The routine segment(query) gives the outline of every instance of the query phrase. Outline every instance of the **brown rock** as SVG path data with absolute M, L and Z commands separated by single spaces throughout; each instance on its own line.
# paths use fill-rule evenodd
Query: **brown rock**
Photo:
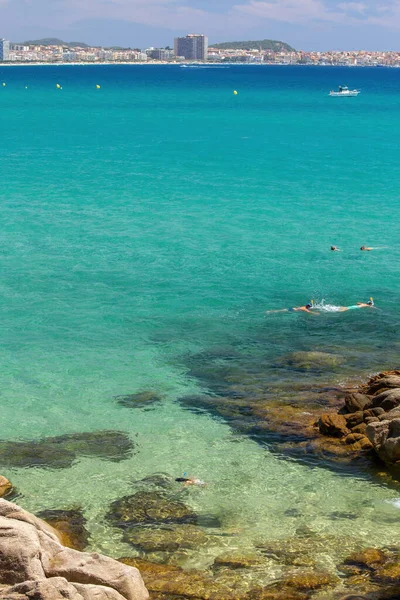
M 373 408 L 367 409 L 363 411 L 364 419 L 367 417 L 378 417 L 383 414 L 385 414 L 385 412 L 383 408 L 379 407 L 375 407 Z
M 141 491 L 132 495 L 126 496 L 112 503 L 107 517 L 117 526 L 122 527 L 126 527 L 137 524 L 189 523 L 193 523 L 197 521 L 197 516 L 191 509 L 181 502 L 168 499 L 158 492 L 151 492 Z
M 362 434 L 365 438 L 366 433 L 366 429 L 367 427 L 366 423 L 359 423 L 361 424 L 354 426 L 356 427 L 351 428 L 351 432 L 354 433 Z
M 233 589 L 217 582 L 214 578 L 204 572 L 196 570 L 184 570 L 178 567 L 172 567 L 169 565 L 156 565 L 150 562 L 133 558 L 124 558 L 119 560 L 124 563 L 139 568 L 145 584 L 151 595 L 152 600 L 156 598 L 168 600 L 173 598 L 197 600 L 235 600 L 244 599 L 247 594 L 243 591 Z
M 213 568 L 225 567 L 229 567 L 231 569 L 237 569 L 250 568 L 259 565 L 262 561 L 261 557 L 257 555 L 253 554 L 246 555 L 237 553 L 225 553 L 220 555 L 215 559 L 213 564 Z
M 209 538 L 202 529 L 194 525 L 186 524 L 156 528 L 150 527 L 131 527 L 124 532 L 123 540 L 131 544 L 135 547 L 146 552 L 174 552 L 182 548 L 197 548 L 207 543 Z
M 351 446 L 351 450 L 356 452 L 361 451 L 369 450 L 373 448 L 372 444 L 366 436 L 361 433 L 352 433 L 347 436 L 340 441 L 350 446 Z
M 322 434 L 333 437 L 342 437 L 350 432 L 347 427 L 346 420 L 342 415 L 340 415 L 333 413 L 323 413 L 318 422 L 319 429 Z
M 77 550 L 84 550 L 88 544 L 89 534 L 88 530 L 85 528 L 86 520 L 78 509 L 72 509 L 70 510 L 45 510 L 37 513 L 37 516 L 42 519 L 56 530 L 61 543 L 65 546 Z
M 349 413 L 354 413 L 363 410 L 366 405 L 371 401 L 371 397 L 367 395 L 359 393 L 354 393 L 350 392 L 345 395 L 345 405 Z
M 0 498 L 6 496 L 12 492 L 13 487 L 10 481 L 3 476 L 0 476 Z
M 293 574 L 285 577 L 281 580 L 281 585 L 285 587 L 295 588 L 299 590 L 315 590 L 323 587 L 337 584 L 341 580 L 329 573 L 314 571 L 306 572 Z
M 362 423 L 364 418 L 364 414 L 363 411 L 359 411 L 348 415 L 344 415 L 346 422 L 348 428 L 351 429 L 356 426 Z
M 383 552 L 379 549 L 371 548 L 367 548 L 357 552 L 355 552 L 345 559 L 344 564 L 347 565 L 353 565 L 362 569 L 375 569 L 378 565 L 382 565 L 383 563 L 387 562 L 388 556 Z
M 250 590 L 246 596 L 246 600 L 309 600 L 309 594 L 292 589 L 287 588 L 283 590 L 279 590 L 269 587 L 261 588 L 263 587 L 255 587 Z
M 390 562 L 375 570 L 372 576 L 373 580 L 380 583 L 387 583 L 389 584 L 400 583 L 400 562 Z

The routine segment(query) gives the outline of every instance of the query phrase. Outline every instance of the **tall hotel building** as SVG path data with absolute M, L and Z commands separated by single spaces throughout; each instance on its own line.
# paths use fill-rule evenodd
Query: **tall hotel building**
M 7 40 L 0 38 L 0 62 L 4 61 L 8 61 L 9 59 L 10 42 Z
M 174 43 L 175 56 L 181 56 L 188 60 L 207 60 L 208 44 L 208 39 L 206 36 L 198 34 L 188 34 L 188 36 L 175 38 Z

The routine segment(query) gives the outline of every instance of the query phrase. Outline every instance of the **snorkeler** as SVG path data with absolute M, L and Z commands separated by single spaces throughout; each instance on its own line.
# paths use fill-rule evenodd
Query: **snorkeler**
M 371 299 L 366 303 L 361 302 L 357 302 L 356 305 L 352 305 L 347 307 L 340 307 L 339 312 L 350 310 L 365 308 L 375 308 L 373 298 L 369 298 Z
M 313 301 L 303 306 L 287 308 L 283 309 L 273 310 L 266 311 L 266 314 L 284 312 L 305 312 L 316 315 L 317 315 L 321 314 L 312 310 L 314 305 Z
M 338 252 L 342 251 L 337 247 L 333 245 L 330 247 L 331 252 L 332 251 L 340 251 Z
M 175 481 L 184 483 L 184 487 L 191 485 L 204 486 L 208 485 L 207 484 L 207 483 L 197 478 L 191 477 L 188 478 L 184 477 L 179 477 L 175 479 Z
M 371 247 L 362 246 L 360 249 L 362 251 L 371 251 L 375 248 Z

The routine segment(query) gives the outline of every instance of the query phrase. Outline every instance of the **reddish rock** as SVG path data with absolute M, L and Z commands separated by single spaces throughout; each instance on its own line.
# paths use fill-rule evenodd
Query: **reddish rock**
M 362 434 L 364 437 L 366 434 L 366 430 L 367 426 L 366 423 L 359 423 L 361 424 L 357 425 L 351 429 L 351 432 L 353 433 Z
M 341 415 L 333 413 L 323 413 L 318 422 L 319 429 L 322 434 L 333 437 L 343 437 L 349 433 L 349 429 L 347 428 L 346 419 Z
M 70 510 L 45 510 L 38 513 L 37 516 L 53 527 L 56 531 L 61 543 L 66 547 L 81 551 L 85 549 L 88 544 L 89 534 L 88 530 L 85 528 L 86 520 L 78 508 Z
M 347 565 L 353 565 L 362 569 L 369 569 L 373 570 L 379 565 L 383 564 L 388 561 L 388 556 L 384 552 L 379 549 L 373 548 L 367 548 L 357 552 L 355 552 L 345 559 L 344 564 Z
M 363 411 L 359 411 L 348 415 L 344 415 L 346 422 L 348 428 L 351 429 L 356 426 L 362 423 L 364 418 L 364 414 Z
M 178 598 L 180 599 L 203 600 L 243 600 L 246 598 L 247 590 L 232 589 L 224 585 L 219 583 L 210 575 L 206 572 L 195 570 L 184 570 L 178 567 L 167 565 L 160 565 L 147 561 L 134 558 L 121 558 L 120 561 L 127 565 L 138 568 L 149 592 L 152 600 L 156 598 L 167 600 Z
M 297 573 L 284 577 L 281 581 L 281 585 L 284 587 L 294 588 L 298 590 L 315 590 L 320 588 L 337 584 L 341 580 L 329 573 L 316 571 L 312 571 Z
M 0 497 L 4 497 L 11 493 L 13 487 L 11 483 L 6 477 L 2 476 L 0 476 Z
M 396 561 L 385 564 L 374 571 L 372 578 L 375 581 L 380 583 L 395 584 L 400 584 L 400 562 Z

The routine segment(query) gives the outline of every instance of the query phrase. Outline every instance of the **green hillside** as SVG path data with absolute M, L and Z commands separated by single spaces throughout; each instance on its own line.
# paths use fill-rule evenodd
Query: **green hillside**
M 59 39 L 55 38 L 45 38 L 43 39 L 26 41 L 21 43 L 21 45 L 32 46 L 61 46 L 73 48 L 74 47 L 82 47 L 86 48 L 89 47 L 87 44 L 79 42 L 65 42 Z
M 286 43 L 280 41 L 265 39 L 263 40 L 248 41 L 228 42 L 218 43 L 214 44 L 210 44 L 210 47 L 220 49 L 250 50 L 257 49 L 266 50 L 270 50 L 275 52 L 284 51 L 291 52 L 296 50 Z

